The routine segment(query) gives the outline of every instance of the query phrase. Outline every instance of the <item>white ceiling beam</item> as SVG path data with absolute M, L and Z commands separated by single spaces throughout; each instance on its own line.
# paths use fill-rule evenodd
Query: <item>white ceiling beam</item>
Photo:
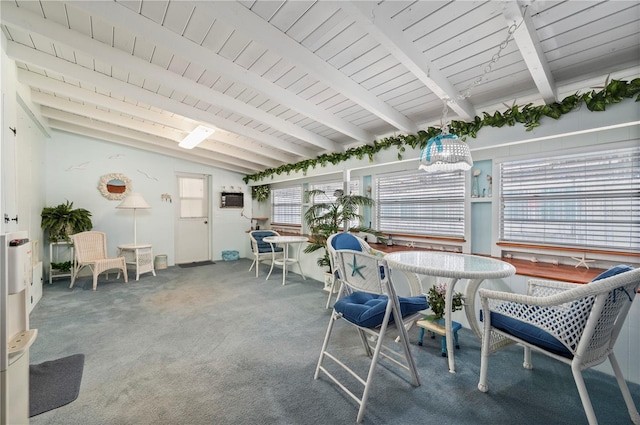
M 403 30 L 394 23 L 385 10 L 387 3 L 378 4 L 378 2 L 360 1 L 347 1 L 339 3 L 341 8 L 350 14 L 356 21 L 360 25 L 383 46 L 403 65 L 411 72 L 427 87 L 441 99 L 446 99 L 450 108 L 457 113 L 459 117 L 465 120 L 473 119 L 477 114 L 476 110 L 468 100 L 463 98 L 459 92 L 442 72 L 436 68 L 421 50 L 416 47 L 414 43 L 405 36 Z
M 177 135 L 168 138 L 176 140 L 181 140 L 197 126 L 186 120 L 137 106 L 88 90 L 32 72 L 22 69 L 17 70 L 18 81 L 29 86 L 56 93 L 56 95 L 65 96 L 106 109 L 123 113 L 162 125 L 165 129 L 146 123 L 122 117 L 122 121 L 112 116 L 113 122 L 123 126 L 140 129 L 145 128 L 152 133 L 159 131 L 182 131 Z M 246 141 L 244 148 L 253 153 L 271 159 L 266 159 L 264 165 L 272 166 L 291 161 L 291 156 L 287 155 L 281 151 L 262 146 L 252 141 Z M 71 106 L 66 107 L 52 104 L 50 98 L 62 100 L 54 96 L 44 97 L 44 93 L 33 92 L 31 101 L 82 115 L 87 115 L 91 112 L 89 107 L 81 106 L 74 102 L 69 102 Z M 227 145 L 238 146 L 240 142 L 237 137 L 233 137 L 224 131 L 220 130 L 209 136 L 209 140 L 214 140 Z M 70 107 L 82 109 L 69 110 Z M 163 137 L 168 137 L 167 135 L 157 134 Z M 101 119 L 106 121 L 106 116 Z M 129 121 L 129 125 L 124 124 Z
M 187 133 L 191 132 L 198 124 L 185 119 L 144 108 L 86 89 L 30 71 L 18 68 L 17 73 L 18 81 L 26 85 L 48 91 L 77 100 L 136 117 L 146 121 L 154 122 Z
M 109 112 L 93 109 L 90 114 L 83 114 L 82 109 L 87 110 L 85 106 L 41 93 L 32 93 L 36 97 L 35 102 L 41 104 L 41 114 L 46 117 L 81 125 L 86 124 L 88 120 L 96 120 L 101 122 L 101 130 L 115 134 L 120 134 L 121 129 L 135 131 L 136 137 L 126 134 L 122 135 L 147 142 L 151 141 L 148 137 L 156 137 L 173 142 L 177 145 L 182 139 L 181 133 L 168 134 L 160 128 L 156 128 L 152 125 L 142 125 L 138 122 Z M 218 153 L 229 157 L 229 162 L 233 164 L 236 158 L 242 159 L 236 165 L 248 166 L 248 163 L 253 163 L 252 169 L 261 170 L 268 167 L 277 167 L 280 163 L 271 159 L 260 157 L 254 153 L 246 151 L 240 147 L 231 148 L 209 141 L 198 144 L 198 148 Z M 45 96 L 49 98 L 41 102 L 37 99 Z
M 152 92 L 80 66 L 14 42 L 7 41 L 6 54 L 12 59 L 55 72 L 94 85 L 101 87 L 123 96 L 133 97 L 148 104 L 201 122 L 209 125 L 242 135 L 286 152 L 306 158 L 311 158 L 317 156 L 316 152 L 273 136 L 258 131 L 237 123 Z
M 124 137 L 128 139 L 142 142 L 138 148 L 143 148 L 150 146 L 168 148 L 178 152 L 185 150 L 179 147 L 174 141 L 168 139 L 147 134 L 139 131 L 113 125 L 107 123 L 46 107 L 42 110 L 42 115 L 52 120 L 54 120 L 97 130 L 111 135 Z M 190 150 L 190 153 L 206 158 L 217 160 L 236 166 L 257 171 L 262 170 L 266 167 L 230 156 L 197 147 Z
M 115 26 L 123 26 L 150 44 L 171 46 L 189 61 L 215 71 L 263 93 L 272 100 L 346 135 L 364 143 L 369 143 L 375 139 L 374 135 L 327 111 L 247 69 L 234 63 L 210 50 L 195 43 L 115 2 L 82 1 L 73 3 L 72 7 L 77 7 L 92 15 L 96 15 Z
M 247 168 L 234 166 L 214 159 L 210 159 L 203 156 L 190 153 L 183 151 L 181 152 L 169 147 L 157 146 L 150 144 L 144 149 L 142 142 L 115 135 L 90 128 L 56 120 L 49 120 L 49 124 L 52 128 L 101 140 L 103 140 L 122 145 L 145 150 L 172 157 L 198 163 L 244 174 L 249 174 L 253 171 Z
M 260 42 L 263 46 L 294 63 L 310 75 L 332 88 L 398 129 L 408 133 L 417 133 L 417 127 L 415 123 L 376 96 L 368 91 L 331 65 L 323 60 L 239 3 L 222 1 L 210 1 L 193 3 L 197 8 L 220 20 L 238 31 Z
M 503 15 L 507 23 L 507 27 L 511 27 L 514 23 L 517 25 L 522 22 L 514 32 L 513 37 L 543 100 L 548 104 L 557 101 L 557 95 L 556 85 L 536 31 L 535 26 L 529 13 L 524 12 L 518 2 L 514 1 L 505 1 L 503 4 Z
M 170 87 L 179 92 L 234 112 L 265 124 L 277 130 L 328 151 L 342 150 L 342 146 L 333 141 L 259 109 L 184 77 L 122 51 L 99 42 L 30 12 L 23 8 L 14 7 L 3 8 L 2 21 L 5 25 L 12 26 L 41 35 L 91 56 L 98 57 L 102 60 L 113 63 L 125 68 L 130 72 L 146 78 L 150 78 L 166 87 Z

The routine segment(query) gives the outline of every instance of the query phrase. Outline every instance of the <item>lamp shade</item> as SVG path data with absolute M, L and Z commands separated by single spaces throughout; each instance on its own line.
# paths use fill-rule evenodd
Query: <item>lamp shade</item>
M 445 171 L 468 170 L 473 166 L 473 162 L 468 144 L 460 141 L 456 135 L 450 134 L 442 134 L 435 137 L 430 138 L 426 146 L 421 152 L 419 169 L 430 172 L 435 171 Z
M 147 209 L 151 207 L 145 200 L 140 193 L 131 193 L 115 208 L 124 209 Z

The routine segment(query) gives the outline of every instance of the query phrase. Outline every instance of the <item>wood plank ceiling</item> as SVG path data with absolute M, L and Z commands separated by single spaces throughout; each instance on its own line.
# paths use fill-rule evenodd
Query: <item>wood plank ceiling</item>
M 467 1 L 386 1 L 382 2 L 314 1 L 44 1 L 2 0 L 0 13 L 7 55 L 17 62 L 19 81 L 31 87 L 32 101 L 39 105 L 49 127 L 248 174 L 362 144 L 393 134 L 411 133 L 439 122 L 445 99 L 451 99 L 449 118 L 466 120 L 485 111 L 505 110 L 505 105 L 550 102 L 603 83 L 607 76 L 629 79 L 640 75 L 640 3 L 636 1 L 529 1 L 525 2 Z M 192 150 L 179 149 L 178 142 L 199 124 L 217 129 L 213 136 Z M 510 43 L 501 51 L 499 60 L 486 70 L 514 22 L 518 26 Z M 471 85 L 470 96 L 463 96 Z

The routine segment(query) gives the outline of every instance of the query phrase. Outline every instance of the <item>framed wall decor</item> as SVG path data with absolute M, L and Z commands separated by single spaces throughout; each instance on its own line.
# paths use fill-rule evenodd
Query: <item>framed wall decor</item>
M 128 196 L 131 191 L 131 180 L 124 175 L 119 173 L 112 173 L 101 176 L 98 186 L 99 190 L 104 197 L 110 200 L 121 200 Z

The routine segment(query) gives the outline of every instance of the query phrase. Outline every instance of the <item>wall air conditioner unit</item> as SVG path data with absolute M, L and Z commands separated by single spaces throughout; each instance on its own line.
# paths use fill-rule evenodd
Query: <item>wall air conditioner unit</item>
M 244 208 L 244 194 L 240 192 L 221 192 L 220 208 Z

